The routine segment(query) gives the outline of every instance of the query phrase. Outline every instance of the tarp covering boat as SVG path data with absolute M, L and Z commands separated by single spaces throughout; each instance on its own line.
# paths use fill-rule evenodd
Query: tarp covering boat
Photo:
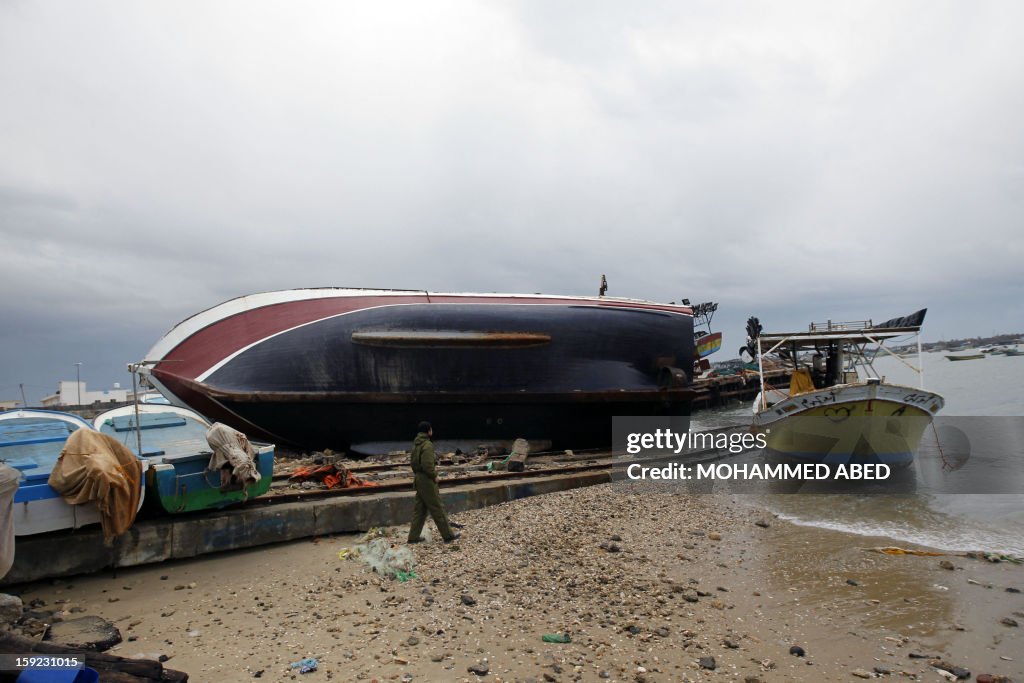
M 17 490 L 20 477 L 20 472 L 16 469 L 5 464 L 0 464 L 0 578 L 6 575 L 13 563 L 15 551 L 14 518 L 12 508 L 15 491 Z
M 812 376 L 809 370 L 805 368 L 800 368 L 792 372 L 790 386 L 790 396 L 797 396 L 797 395 L 814 391 L 815 387 Z
M 221 423 L 214 423 L 206 433 L 207 440 L 214 453 L 208 466 L 208 470 L 221 472 L 221 490 L 243 488 L 260 480 L 261 476 L 255 464 L 255 452 L 246 435 Z
M 69 504 L 80 504 L 96 500 L 105 539 L 109 540 L 124 533 L 133 523 L 140 504 L 142 464 L 128 448 L 112 437 L 89 429 L 80 429 L 69 435 L 59 458 L 50 475 L 48 482 Z

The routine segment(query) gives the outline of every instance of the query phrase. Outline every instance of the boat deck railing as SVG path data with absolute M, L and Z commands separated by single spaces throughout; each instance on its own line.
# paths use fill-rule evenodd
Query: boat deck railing
M 809 326 L 809 332 L 842 331 L 871 329 L 873 326 L 871 319 L 863 321 L 852 321 L 838 322 L 830 320 L 823 323 L 810 322 Z

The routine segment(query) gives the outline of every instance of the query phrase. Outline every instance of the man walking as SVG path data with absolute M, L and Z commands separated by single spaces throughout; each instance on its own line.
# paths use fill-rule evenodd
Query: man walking
M 434 521 L 444 541 L 449 542 L 456 540 L 461 535 L 453 533 L 442 504 L 439 493 L 434 448 L 430 438 L 433 434 L 430 422 L 421 422 L 418 426 L 418 433 L 414 441 L 410 461 L 415 478 L 415 507 L 408 539 L 408 543 L 417 543 L 425 540 L 420 536 L 428 511 Z

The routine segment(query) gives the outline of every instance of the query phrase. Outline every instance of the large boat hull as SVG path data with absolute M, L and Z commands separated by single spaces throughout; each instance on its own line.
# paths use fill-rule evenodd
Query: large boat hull
M 181 323 L 153 348 L 147 361 L 152 382 L 174 401 L 262 439 L 307 448 L 348 449 L 362 443 L 410 438 L 419 420 L 431 420 L 439 437 L 486 440 L 518 438 L 549 440 L 557 449 L 610 445 L 612 415 L 688 414 L 692 393 L 688 388 L 694 351 L 692 316 L 688 307 L 607 298 L 512 295 L 459 295 L 357 290 L 294 290 L 232 300 Z
M 611 417 L 623 415 L 689 415 L 689 397 L 676 392 L 668 394 L 653 391 L 631 396 L 624 392 L 610 392 L 602 397 L 591 394 L 574 399 L 556 396 L 539 397 L 535 395 L 497 397 L 476 395 L 457 397 L 440 395 L 387 397 L 371 396 L 344 401 L 305 402 L 295 401 L 261 401 L 221 398 L 221 405 L 251 424 L 266 425 L 289 444 L 332 445 L 335 449 L 373 452 L 372 444 L 399 440 L 423 420 L 432 421 L 436 438 L 485 443 L 508 440 L 513 433 L 532 441 L 550 441 L 553 448 L 597 448 L 611 443 Z

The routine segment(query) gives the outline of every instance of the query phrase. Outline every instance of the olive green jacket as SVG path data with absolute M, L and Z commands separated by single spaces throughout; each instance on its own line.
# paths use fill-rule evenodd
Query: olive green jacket
M 410 463 L 414 473 L 423 474 L 434 480 L 437 476 L 436 469 L 436 462 L 434 448 L 429 436 L 421 431 L 414 440 Z

